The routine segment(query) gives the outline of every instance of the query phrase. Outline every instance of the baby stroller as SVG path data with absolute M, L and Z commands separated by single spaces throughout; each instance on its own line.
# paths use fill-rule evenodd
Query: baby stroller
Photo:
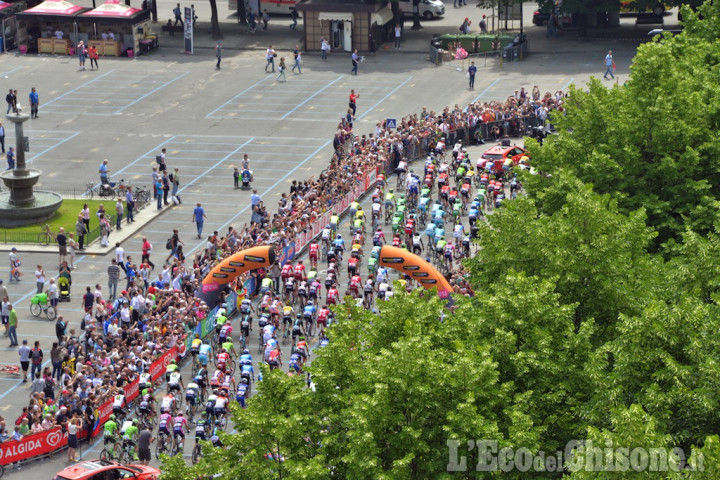
M 242 184 L 241 188 L 244 190 L 250 189 L 251 183 L 252 179 L 253 181 L 252 171 L 246 169 L 242 172 L 241 176 L 241 180 Z
M 66 277 L 59 277 L 57 283 L 58 288 L 59 292 L 59 301 L 61 302 L 65 301 L 70 302 L 71 298 L 70 289 L 70 280 Z

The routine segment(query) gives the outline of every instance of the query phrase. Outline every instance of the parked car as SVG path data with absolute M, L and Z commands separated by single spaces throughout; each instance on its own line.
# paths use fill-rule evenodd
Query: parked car
M 525 154 L 525 149 L 517 146 L 508 146 L 496 145 L 485 151 L 481 156 L 477 163 L 477 171 L 479 172 L 484 171 L 487 163 L 492 161 L 494 164 L 493 171 L 498 172 L 502 172 L 502 168 L 505 161 L 508 157 L 512 159 L 514 165 L 518 165 L 521 159 Z
M 445 13 L 445 7 L 442 1 L 438 0 L 421 0 L 419 4 L 419 12 L 421 17 L 426 20 L 430 20 L 437 17 L 442 17 Z M 413 1 L 398 1 L 400 10 L 407 16 L 413 14 Z
M 66 468 L 55 475 L 54 480 L 99 480 L 114 479 L 157 480 L 162 472 L 154 467 L 131 464 L 125 465 L 111 461 L 97 460 L 93 460 L 83 461 Z

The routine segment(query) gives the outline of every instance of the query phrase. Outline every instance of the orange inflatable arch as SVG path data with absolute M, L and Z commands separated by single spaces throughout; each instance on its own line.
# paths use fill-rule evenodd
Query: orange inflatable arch
M 385 267 L 393 269 L 408 275 L 417 281 L 425 288 L 437 288 L 441 298 L 447 298 L 452 291 L 452 288 L 444 276 L 432 265 L 418 256 L 405 250 L 385 244 L 381 249 L 379 255 L 379 264 Z
M 223 286 L 231 282 L 237 277 L 245 272 L 263 268 L 269 268 L 275 261 L 275 252 L 272 246 L 257 246 L 236 253 L 225 259 L 211 270 L 202 282 L 196 296 L 205 302 L 211 310 L 218 303 L 221 291 Z

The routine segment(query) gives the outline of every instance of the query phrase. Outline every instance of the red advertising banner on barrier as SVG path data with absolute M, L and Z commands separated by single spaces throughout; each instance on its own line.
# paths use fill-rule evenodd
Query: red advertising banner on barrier
M 59 426 L 55 429 L 26 436 L 17 442 L 12 440 L 0 443 L 0 465 L 6 465 L 33 457 L 46 454 L 59 449 L 67 444 L 67 434 L 63 434 Z

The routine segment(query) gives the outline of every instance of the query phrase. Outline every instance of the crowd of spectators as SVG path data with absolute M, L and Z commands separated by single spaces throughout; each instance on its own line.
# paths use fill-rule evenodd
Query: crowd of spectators
M 352 117 L 342 119 L 334 136 L 335 152 L 326 171 L 307 180 L 293 180 L 289 192 L 283 193 L 274 212 L 254 192 L 251 222 L 240 229 L 229 227 L 225 236 L 214 232 L 188 266 L 180 249 L 175 249 L 153 280 L 154 267 L 147 255 L 137 267 L 129 256 L 124 266 L 128 281 L 126 289 L 114 298 L 105 299 L 98 284 L 94 292 L 88 286 L 82 301 L 86 313 L 82 321 L 81 332 L 60 330 L 51 351 L 53 370 L 48 367 L 33 375 L 30 401 L 16 421 L 13 433 L 8 432 L 4 418 L 0 417 L 0 439 L 16 438 L 59 426 L 65 430 L 70 419 L 81 420 L 84 428 L 93 429 L 97 408 L 148 369 L 152 362 L 184 339 L 208 313 L 208 306 L 193 296 L 200 281 L 220 260 L 242 249 L 257 245 L 274 245 L 278 253 L 359 183 L 375 168 L 387 169 L 389 175 L 401 159 L 412 160 L 432 149 L 440 137 L 463 131 L 471 138 L 479 126 L 485 124 L 499 127 L 498 135 L 521 134 L 523 118 L 539 118 L 544 122 L 552 109 L 562 111 L 565 94 L 561 91 L 543 95 L 536 86 L 530 94 L 522 89 L 502 102 L 476 102 L 463 109 L 446 107 L 440 112 L 428 111 L 424 106 L 420 113 L 405 116 L 395 129 L 386 129 L 384 123 L 377 123 L 375 133 L 357 136 L 353 132 Z M 451 284 L 457 294 L 473 295 L 462 264 L 457 264 L 449 273 Z

